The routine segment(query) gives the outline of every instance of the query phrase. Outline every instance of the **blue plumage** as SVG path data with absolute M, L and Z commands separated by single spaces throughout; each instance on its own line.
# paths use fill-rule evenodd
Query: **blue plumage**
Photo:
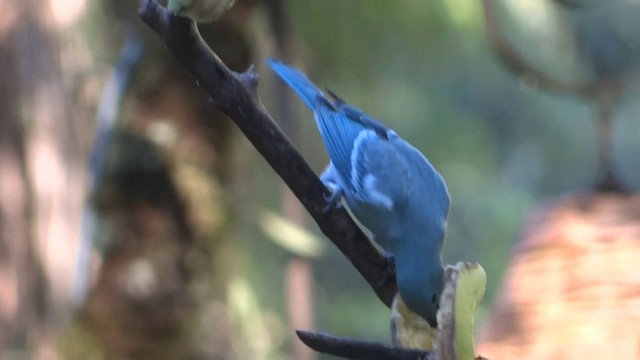
M 400 294 L 409 308 L 435 326 L 438 305 L 444 282 L 441 255 L 450 201 L 448 192 L 443 179 L 422 154 L 393 131 L 355 107 L 348 104 L 330 92 L 328 97 L 301 72 L 278 61 L 270 60 L 269 65 L 302 99 L 313 112 L 322 138 L 330 159 L 330 164 L 320 178 L 338 197 L 343 196 L 354 216 L 372 233 L 374 240 L 395 256 L 397 282 Z

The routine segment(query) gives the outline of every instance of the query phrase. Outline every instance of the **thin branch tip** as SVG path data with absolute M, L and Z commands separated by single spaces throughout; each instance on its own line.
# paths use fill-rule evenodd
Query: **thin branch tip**
M 139 6 L 138 11 L 140 15 L 144 12 L 146 11 L 146 10 L 150 5 L 149 3 L 153 1 L 151 0 L 139 0 Z
M 421 359 L 432 360 L 436 358 L 434 352 L 394 346 L 377 342 L 367 341 L 338 337 L 322 333 L 315 333 L 307 331 L 296 330 L 296 333 L 302 342 L 314 350 L 323 353 L 350 359 L 385 359 L 412 360 Z
M 243 83 L 253 90 L 256 90 L 259 83 L 260 76 L 259 75 L 255 70 L 255 65 L 251 64 L 247 70 L 240 74 L 240 77 Z
M 160 6 L 156 0 L 141 0 L 139 3 L 138 13 L 141 18 L 146 21 L 151 18 L 155 17 L 157 18 L 161 14 L 167 10 L 163 8 L 165 7 Z

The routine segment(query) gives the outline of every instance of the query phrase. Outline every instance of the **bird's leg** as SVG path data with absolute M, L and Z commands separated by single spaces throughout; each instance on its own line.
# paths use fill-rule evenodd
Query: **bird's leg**
M 326 202 L 326 206 L 322 211 L 327 212 L 335 209 L 339 209 L 342 205 L 340 200 L 344 194 L 344 190 L 335 184 L 329 184 L 325 183 L 326 188 L 329 192 L 324 194 L 324 198 Z
M 330 163 L 326 170 L 321 174 L 320 179 L 323 183 L 327 189 L 329 193 L 325 193 L 324 196 L 325 200 L 327 203 L 323 211 L 327 212 L 341 207 L 340 199 L 344 196 L 344 191 L 340 185 L 338 184 L 333 165 Z
M 386 252 L 383 254 L 385 261 L 385 269 L 382 274 L 382 278 L 379 285 L 383 285 L 382 284 L 386 279 L 390 277 L 394 277 L 395 279 L 396 274 L 395 263 L 395 259 L 394 255 L 390 252 Z
M 396 274 L 395 263 L 395 258 L 393 254 L 389 252 L 384 252 L 383 256 L 385 260 L 385 268 L 382 273 L 380 279 L 377 281 L 376 286 L 382 286 L 386 282 L 389 277 L 395 278 Z
M 368 230 L 368 236 L 371 241 L 381 246 L 383 252 L 383 256 L 385 261 L 385 266 L 382 272 L 379 280 L 377 281 L 376 286 L 382 286 L 386 280 L 390 277 L 395 278 L 396 274 L 395 261 L 395 257 L 393 253 L 388 250 L 388 248 L 381 239 L 377 239 L 375 234 Z

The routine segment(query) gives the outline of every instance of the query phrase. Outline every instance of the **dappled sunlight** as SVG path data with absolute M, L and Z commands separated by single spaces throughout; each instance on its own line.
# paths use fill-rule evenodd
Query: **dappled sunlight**
M 480 14 L 481 12 L 480 1 L 456 0 L 450 0 L 443 3 L 447 10 L 447 13 L 453 23 L 458 26 L 462 26 L 478 28 L 482 26 Z
M 84 13 L 86 6 L 86 0 L 49 0 L 53 19 L 59 28 L 64 28 L 73 25 L 80 17 Z
M 307 258 L 316 258 L 322 256 L 326 251 L 325 243 L 321 242 L 320 238 L 305 228 L 278 214 L 268 210 L 264 209 L 259 212 L 257 221 L 260 227 L 267 237 L 278 245 L 299 256 Z
M 16 271 L 15 267 L 7 263 L 0 272 L 0 321 L 5 322 L 12 321 L 17 314 L 18 300 L 18 291 Z
M 505 4 L 511 14 L 517 21 L 518 25 L 526 28 L 531 31 L 539 30 L 548 27 L 555 16 L 554 9 L 554 5 L 552 1 L 526 0 L 508 0 L 500 2 Z
M 56 84 L 45 82 L 40 85 L 35 104 L 35 116 L 39 124 L 34 130 L 34 134 L 29 145 L 28 155 L 31 166 L 29 170 L 33 177 L 33 190 L 39 204 L 36 216 L 38 220 L 37 234 L 39 255 L 46 270 L 52 274 L 51 287 L 52 294 L 60 306 L 70 298 L 71 286 L 75 263 L 68 260 L 75 257 L 79 235 L 80 221 L 75 215 L 80 213 L 84 194 L 83 177 L 79 177 L 70 168 L 70 160 L 64 155 L 65 147 L 72 144 L 64 144 L 49 135 L 63 131 L 61 124 L 56 123 L 58 117 L 64 116 L 61 104 L 55 102 L 63 94 L 57 93 Z
M 0 41 L 5 41 L 7 35 L 10 29 L 14 27 L 20 15 L 18 2 L 14 1 L 0 1 Z
M 237 277 L 230 281 L 228 292 L 228 298 L 227 302 L 231 312 L 240 331 L 241 337 L 234 340 L 235 345 L 239 356 L 243 358 L 260 359 L 269 359 L 273 356 L 285 337 L 283 324 L 275 318 L 271 316 L 268 310 L 262 309 L 256 293 L 250 286 L 245 279 Z

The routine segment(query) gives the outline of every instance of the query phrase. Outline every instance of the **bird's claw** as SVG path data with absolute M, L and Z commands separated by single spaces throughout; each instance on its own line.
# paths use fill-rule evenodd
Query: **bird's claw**
M 395 265 L 395 258 L 393 254 L 389 252 L 385 252 L 384 255 L 386 265 L 385 274 L 387 276 L 391 276 L 395 277 L 396 272 Z
M 331 188 L 328 192 L 323 195 L 327 205 L 323 208 L 323 212 L 328 212 L 335 209 L 339 209 L 342 205 L 340 200 L 344 194 L 343 189 L 335 189 Z
M 376 285 L 381 286 L 391 277 L 395 278 L 396 274 L 395 263 L 395 258 L 393 254 L 389 252 L 384 252 L 383 256 L 385 260 L 385 269 L 383 270 L 381 278 Z

